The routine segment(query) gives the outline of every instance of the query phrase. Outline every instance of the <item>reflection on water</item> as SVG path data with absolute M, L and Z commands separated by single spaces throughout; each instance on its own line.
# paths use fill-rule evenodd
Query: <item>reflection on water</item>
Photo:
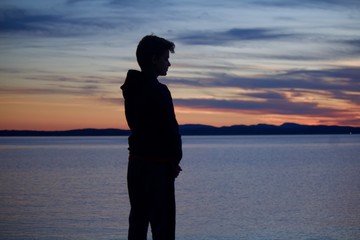
M 12 239 L 124 239 L 127 229 L 128 203 L 125 178 L 126 168 L 126 158 L 127 150 L 125 146 L 126 139 L 88 138 L 30 138 L 26 139 L 19 139 L 19 144 L 12 145 L 3 143 L 0 152 L 2 159 L 0 163 L 1 171 L 1 215 L 5 217 L 0 220 L 1 234 Z
M 325 240 L 360 240 L 360 210 L 358 206 L 360 202 L 360 136 L 355 135 L 343 136 L 323 136 L 247 136 L 183 137 L 184 147 L 183 172 L 176 182 L 177 192 L 177 239 L 190 240 L 234 239 Z M 126 186 L 127 149 L 127 139 L 122 137 L 76 137 L 56 138 L 0 138 L 0 217 L 0 239 L 126 239 L 129 205 Z

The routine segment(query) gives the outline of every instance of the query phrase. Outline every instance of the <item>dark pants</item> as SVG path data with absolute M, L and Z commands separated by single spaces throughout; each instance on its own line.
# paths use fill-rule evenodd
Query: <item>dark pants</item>
M 151 227 L 153 240 L 175 240 L 175 202 L 174 177 L 171 164 L 150 162 L 143 160 L 129 160 L 127 180 L 128 180 L 128 187 L 131 209 L 129 219 L 129 225 L 128 240 L 143 240 L 147 239 L 147 235 L 149 223 Z

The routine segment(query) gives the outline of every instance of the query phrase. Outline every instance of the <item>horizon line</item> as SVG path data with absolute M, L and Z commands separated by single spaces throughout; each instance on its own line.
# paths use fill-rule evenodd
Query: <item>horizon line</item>
M 303 124 L 291 122 L 285 122 L 283 123 L 278 125 L 263 123 L 253 124 L 249 125 L 243 124 L 225 125 L 221 126 L 215 126 L 206 124 L 196 123 L 180 124 L 179 127 L 184 126 L 202 126 L 216 128 L 222 128 L 231 127 L 242 126 L 249 127 L 253 126 L 266 125 L 271 126 L 280 127 L 284 125 L 293 125 L 304 126 L 317 127 L 321 126 L 326 127 L 343 127 L 356 128 L 360 128 L 360 126 L 338 125 L 315 124 Z M 0 131 L 28 131 L 49 132 L 64 132 L 68 131 L 85 130 L 112 130 L 127 131 L 131 131 L 130 129 L 114 128 L 111 127 L 107 128 L 98 128 L 87 127 L 83 128 L 77 128 L 58 130 L 45 130 L 23 129 L 0 129 Z

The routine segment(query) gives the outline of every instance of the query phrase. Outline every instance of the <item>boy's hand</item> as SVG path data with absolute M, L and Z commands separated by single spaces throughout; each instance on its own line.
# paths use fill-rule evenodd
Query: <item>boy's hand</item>
M 177 178 L 182 170 L 183 169 L 179 166 L 181 165 L 177 165 L 176 167 L 175 165 L 174 173 L 174 177 Z

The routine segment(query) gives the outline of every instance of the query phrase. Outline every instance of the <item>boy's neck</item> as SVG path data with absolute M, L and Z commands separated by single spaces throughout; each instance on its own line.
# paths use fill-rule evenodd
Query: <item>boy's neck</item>
M 142 70 L 141 72 L 145 75 L 151 77 L 152 78 L 156 78 L 157 80 L 158 75 L 153 72 L 155 71 L 149 70 Z

